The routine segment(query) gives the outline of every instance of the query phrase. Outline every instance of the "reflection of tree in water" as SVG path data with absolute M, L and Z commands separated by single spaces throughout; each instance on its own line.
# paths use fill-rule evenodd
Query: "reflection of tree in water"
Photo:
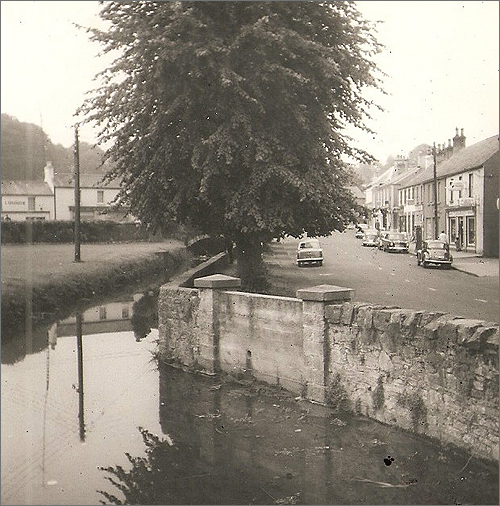
M 157 303 L 159 288 L 145 293 L 138 301 L 134 302 L 132 310 L 131 325 L 137 342 L 143 339 L 150 333 L 152 328 L 158 328 L 158 312 Z
M 125 453 L 132 467 L 128 472 L 121 466 L 99 468 L 110 475 L 105 477 L 125 496 L 123 500 L 112 494 L 101 490 L 97 491 L 106 499 L 99 502 L 103 504 L 253 504 L 267 504 L 270 500 L 247 474 L 233 466 L 224 470 L 201 457 L 199 447 L 189 443 L 172 441 L 169 436 L 162 440 L 143 428 L 139 428 L 146 447 L 146 457 L 134 457 Z

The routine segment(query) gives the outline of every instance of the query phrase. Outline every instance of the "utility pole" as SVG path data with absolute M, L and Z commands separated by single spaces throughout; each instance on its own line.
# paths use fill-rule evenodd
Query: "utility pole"
M 433 175 L 434 197 L 434 217 L 435 225 L 434 229 L 435 235 L 435 239 L 438 239 L 439 235 L 438 209 L 438 201 L 437 178 L 437 158 L 436 145 L 434 141 L 433 146 Z
M 80 179 L 79 156 L 79 151 L 78 128 L 75 126 L 75 135 L 74 158 L 74 199 L 75 203 L 74 210 L 74 237 L 75 251 L 74 262 L 81 262 L 80 249 Z

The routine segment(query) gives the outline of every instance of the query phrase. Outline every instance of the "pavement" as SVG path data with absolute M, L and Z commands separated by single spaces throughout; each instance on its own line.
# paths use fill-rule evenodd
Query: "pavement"
M 452 252 L 453 258 L 452 268 L 456 270 L 480 277 L 492 276 L 499 277 L 499 260 L 495 258 L 485 258 L 473 252 L 461 251 L 456 251 L 453 245 L 449 247 Z M 412 242 L 409 249 L 410 254 L 416 255 L 416 243 Z

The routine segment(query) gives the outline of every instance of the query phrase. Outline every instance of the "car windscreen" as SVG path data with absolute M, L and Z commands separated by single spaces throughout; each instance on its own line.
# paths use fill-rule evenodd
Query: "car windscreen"
M 365 234 L 365 238 L 371 240 L 373 240 L 377 238 L 377 234 Z
M 320 248 L 320 244 L 319 241 L 315 240 L 311 240 L 311 241 L 304 242 L 300 244 L 299 248 L 302 249 L 311 248 L 318 249 Z
M 401 233 L 395 233 L 393 234 L 389 234 L 388 238 L 392 240 L 406 240 L 406 235 Z

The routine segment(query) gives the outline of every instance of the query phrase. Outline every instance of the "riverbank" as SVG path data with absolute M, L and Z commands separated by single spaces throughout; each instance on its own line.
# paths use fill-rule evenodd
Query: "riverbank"
M 1 288 L 2 338 L 8 337 L 24 326 L 37 324 L 73 306 L 77 300 L 90 300 L 106 293 L 113 293 L 144 278 L 165 275 L 169 277 L 189 267 L 192 256 L 181 241 L 170 239 L 157 243 L 82 244 L 81 249 L 81 262 L 74 262 L 74 245 L 66 244 L 5 245 L 1 249 Z

